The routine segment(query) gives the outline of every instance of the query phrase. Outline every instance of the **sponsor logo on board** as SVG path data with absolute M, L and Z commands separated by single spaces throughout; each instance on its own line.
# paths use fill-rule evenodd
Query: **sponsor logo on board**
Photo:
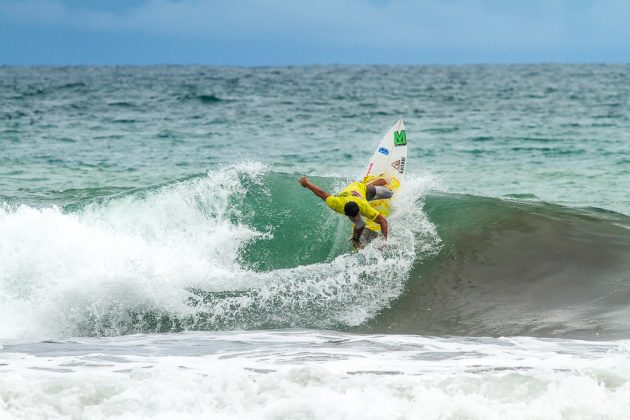
M 366 173 L 366 177 L 369 176 L 371 170 L 373 166 L 374 162 L 370 162 L 369 166 Z
M 380 147 L 378 150 L 378 152 L 386 156 L 389 155 L 389 151 L 388 149 L 384 147 Z
M 405 157 L 401 157 L 400 159 L 393 162 L 392 162 L 391 166 L 395 168 L 400 174 L 404 173 L 406 159 Z
M 407 144 L 406 137 L 406 131 L 404 130 L 399 131 L 401 132 L 394 132 L 394 145 L 397 146 L 404 146 Z

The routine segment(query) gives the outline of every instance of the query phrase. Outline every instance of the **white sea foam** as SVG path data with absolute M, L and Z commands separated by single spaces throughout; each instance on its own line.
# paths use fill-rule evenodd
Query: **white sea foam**
M 35 208 L 23 205 L 15 209 L 0 209 L 0 338 L 49 337 L 83 334 L 112 335 L 137 330 L 144 331 L 143 326 L 132 326 L 134 313 L 152 312 L 157 319 L 164 314 L 173 323 L 186 319 L 185 327 L 221 329 L 282 322 L 290 326 L 314 325 L 325 328 L 338 323 L 357 325 L 373 316 L 401 292 L 408 272 L 417 254 L 414 236 L 422 235 L 421 252 L 431 252 L 439 248 L 439 238 L 417 202 L 429 184 L 423 179 L 408 180 L 396 201 L 391 239 L 385 248 L 370 247 L 358 254 L 343 254 L 327 262 L 259 273 L 241 268 L 238 260 L 240 247 L 253 239 L 273 235 L 273 231 L 259 231 L 243 222 L 241 214 L 245 177 L 249 185 L 259 183 L 267 168 L 257 162 L 227 167 L 208 175 L 156 188 L 119 195 L 68 213 L 57 207 Z M 249 293 L 213 300 L 210 304 L 193 306 L 188 302 L 191 287 L 211 292 L 245 290 Z
M 5 338 L 20 335 L 54 335 L 68 333 L 68 322 L 85 315 L 85 311 L 96 317 L 113 305 L 122 309 L 138 304 L 150 305 L 169 310 L 185 300 L 185 286 L 212 280 L 214 287 L 221 287 L 220 282 L 230 282 L 238 271 L 234 261 L 239 247 L 246 241 L 262 234 L 230 219 L 237 210 L 227 205 L 229 199 L 238 199 L 241 186 L 236 174 L 242 172 L 253 178 L 264 169 L 260 164 L 225 169 L 210 176 L 174 184 L 143 195 L 132 194 L 112 199 L 105 203 L 89 205 L 79 212 L 67 214 L 56 207 L 38 209 L 25 206 L 0 212 L 0 298 L 2 302 L 0 336 Z
M 98 339 L 75 339 L 70 342 L 46 343 L 7 348 L 0 356 L 0 371 L 0 412 L 9 418 L 191 418 L 208 417 L 226 419 L 248 418 L 375 419 L 405 418 L 418 419 L 468 418 L 475 419 L 533 419 L 592 418 L 624 419 L 630 409 L 630 366 L 627 342 L 588 342 L 523 338 L 499 339 L 433 338 L 413 336 L 367 336 L 311 331 L 283 331 L 279 332 L 201 333 Z

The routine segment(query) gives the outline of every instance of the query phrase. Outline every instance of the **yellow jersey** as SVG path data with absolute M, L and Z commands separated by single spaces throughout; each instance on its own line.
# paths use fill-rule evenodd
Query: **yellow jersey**
M 369 220 L 374 221 L 380 214 L 378 211 L 371 207 L 366 199 L 366 184 L 359 182 L 353 182 L 340 191 L 340 193 L 335 196 L 331 195 L 324 201 L 328 206 L 335 211 L 341 214 L 344 214 L 344 206 L 350 201 L 356 202 L 359 208 L 360 214 Z

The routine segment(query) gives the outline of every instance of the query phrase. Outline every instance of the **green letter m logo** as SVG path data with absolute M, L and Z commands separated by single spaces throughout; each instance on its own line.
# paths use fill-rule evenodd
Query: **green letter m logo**
M 395 146 L 403 146 L 407 144 L 406 137 L 406 132 L 407 131 L 403 130 L 399 132 L 394 132 L 394 142 Z

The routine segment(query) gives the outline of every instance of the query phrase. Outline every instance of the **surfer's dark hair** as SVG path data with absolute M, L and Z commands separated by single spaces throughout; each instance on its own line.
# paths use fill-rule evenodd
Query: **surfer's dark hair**
M 348 216 L 353 217 L 357 216 L 359 213 L 359 207 L 357 203 L 353 201 L 350 201 L 344 205 L 344 214 Z

